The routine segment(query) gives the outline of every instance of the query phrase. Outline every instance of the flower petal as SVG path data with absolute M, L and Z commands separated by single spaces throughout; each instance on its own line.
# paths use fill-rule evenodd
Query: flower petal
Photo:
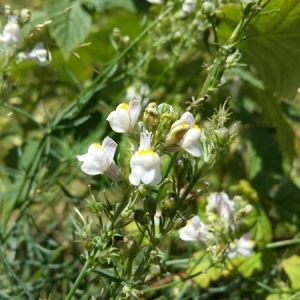
M 117 144 L 111 138 L 107 137 L 103 140 L 102 147 L 108 162 L 108 164 L 111 164 L 113 160 L 114 155 L 117 148 Z
M 195 120 L 193 116 L 190 112 L 186 112 L 181 116 L 180 120 L 182 121 L 186 121 L 189 125 L 191 128 L 194 125 L 195 121 Z
M 110 113 L 106 120 L 109 121 L 111 127 L 115 132 L 122 133 L 127 131 L 130 127 L 130 119 L 129 115 L 128 110 L 127 110 L 120 108 L 119 109 L 120 104 L 117 109 L 117 110 Z
M 129 112 L 131 123 L 131 128 L 133 128 L 137 122 L 138 119 L 140 114 L 141 106 L 140 102 L 136 97 L 132 98 L 129 104 Z

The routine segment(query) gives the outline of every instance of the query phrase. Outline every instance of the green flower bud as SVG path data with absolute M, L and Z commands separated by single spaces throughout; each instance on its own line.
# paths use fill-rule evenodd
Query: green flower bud
M 10 5 L 4 5 L 4 15 L 7 16 L 11 15 L 12 13 Z
M 190 128 L 189 124 L 185 121 L 177 120 L 179 121 L 174 122 L 172 126 L 171 127 L 169 134 L 166 136 L 165 143 L 168 145 L 176 144 L 177 143 L 182 139 L 185 134 Z
M 29 21 L 31 16 L 31 12 L 27 9 L 26 8 L 22 9 L 20 13 L 20 17 L 21 21 L 25 23 Z
M 124 36 L 123 39 L 123 43 L 126 47 L 128 45 L 130 41 L 130 37 L 128 36 Z
M 174 193 L 169 193 L 169 194 L 163 201 L 163 205 L 165 210 L 170 211 L 171 211 L 175 210 L 177 206 L 177 202 L 178 198 L 176 194 Z
M 124 258 L 126 258 L 126 256 L 128 249 L 126 244 L 123 240 L 119 240 L 115 242 L 114 245 L 119 251 L 121 256 Z
M 188 166 L 188 162 L 187 159 L 183 158 L 181 158 L 177 160 L 174 164 L 173 169 L 174 167 L 174 172 L 179 175 L 184 176 L 186 174 Z
M 145 110 L 143 117 L 143 121 L 146 127 L 152 127 L 157 125 L 158 121 L 158 112 L 157 108 L 156 103 L 152 102 L 151 104 L 150 102 Z
M 156 212 L 156 200 L 152 197 L 145 197 L 143 200 L 143 208 L 145 212 L 149 214 L 150 218 L 153 218 Z
M 135 222 L 136 222 L 144 226 L 147 224 L 147 221 L 144 210 L 140 209 L 136 209 L 138 210 L 135 210 L 134 214 L 134 218 Z
M 162 272 L 161 266 L 158 264 L 154 265 L 153 264 L 150 268 L 149 272 L 151 276 L 151 278 L 154 278 L 160 275 Z
M 113 31 L 112 35 L 115 40 L 119 40 L 120 36 L 120 29 L 118 28 L 114 28 Z
M 206 16 L 207 18 L 211 17 L 214 12 L 215 12 L 216 8 L 214 4 L 210 2 L 206 1 L 204 2 L 203 2 L 201 10 L 202 14 Z
M 186 218 L 185 218 L 182 216 L 179 217 L 174 220 L 174 227 L 175 229 L 179 229 L 185 226 L 186 226 L 187 222 Z
M 229 143 L 230 139 L 230 135 L 229 130 L 225 127 L 221 128 L 219 128 L 214 130 L 214 134 L 215 134 L 216 141 L 219 146 L 223 146 Z
M 244 15 L 248 15 L 253 9 L 256 5 L 256 2 L 253 0 L 246 0 L 245 2 L 244 0 L 243 7 L 243 13 Z

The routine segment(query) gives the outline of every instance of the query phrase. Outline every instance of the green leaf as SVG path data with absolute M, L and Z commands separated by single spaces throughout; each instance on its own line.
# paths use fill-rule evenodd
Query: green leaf
M 276 129 L 276 137 L 281 151 L 285 154 L 291 164 L 295 156 L 294 141 L 294 136 L 295 138 L 294 132 L 291 126 L 287 121 L 282 111 L 278 98 L 270 93 L 262 91 L 257 92 L 257 98 L 263 110 L 263 114 L 265 118 L 271 121 L 271 125 L 275 125 Z
M 272 230 L 270 222 L 268 217 L 265 212 L 263 208 L 259 205 L 254 206 L 254 204 L 253 203 L 253 208 L 251 212 L 249 214 L 244 220 L 245 224 L 249 227 L 251 228 L 252 238 L 259 249 L 263 249 L 266 245 L 267 244 L 272 241 Z
M 284 112 L 288 117 L 289 118 L 294 121 L 300 123 L 300 108 L 299 104 L 291 102 L 290 102 L 285 101 L 281 103 L 281 106 Z
M 202 287 L 205 288 L 209 287 L 211 282 L 213 281 L 217 281 L 222 275 L 223 268 L 221 267 L 215 266 L 211 266 L 212 263 L 209 254 L 202 251 L 197 252 L 193 255 L 201 260 L 192 263 L 191 262 L 189 271 L 192 274 L 203 272 L 203 274 L 201 274 L 193 278 L 194 281 Z
M 242 61 L 254 66 L 259 76 L 270 91 L 275 92 L 280 96 L 291 97 L 295 94 L 300 82 L 300 70 L 298 66 L 300 65 L 300 28 L 299 24 L 300 14 L 300 0 L 272 0 L 264 9 L 262 13 L 255 17 L 253 19 L 248 26 L 244 36 L 251 35 L 253 36 L 236 46 L 242 51 Z M 228 5 L 222 8 L 225 16 L 224 23 L 219 29 L 221 40 L 226 40 L 230 33 L 229 27 L 232 28 L 237 25 L 241 17 L 240 6 Z
M 254 254 L 247 258 L 236 258 L 242 260 L 241 264 L 239 265 L 238 270 L 244 277 L 250 277 L 256 272 L 262 271 L 264 270 L 274 262 L 274 257 L 272 251 L 268 250 L 264 250 L 263 252 L 259 252 Z
M 101 0 L 103 1 L 97 0 L 81 0 L 82 4 L 84 4 L 88 6 L 92 6 L 96 11 L 101 12 L 115 8 L 119 8 L 132 12 L 136 12 L 136 8 L 132 0 Z
M 290 178 L 282 176 L 278 176 L 277 180 L 277 184 L 274 185 L 271 191 L 274 194 L 273 199 L 278 215 L 285 220 L 291 222 L 295 222 L 300 223 L 299 217 L 300 213 L 300 200 L 299 202 L 300 189 Z
M 61 47 L 64 54 L 65 58 L 69 57 L 70 53 L 73 49 L 81 44 L 86 38 L 90 31 L 92 19 L 90 15 L 83 9 L 78 1 L 66 1 L 48 0 L 46 6 L 46 11 L 48 15 L 52 22 L 49 26 L 50 34 L 55 40 L 57 44 Z
M 289 279 L 291 283 L 292 288 L 297 289 L 299 289 L 300 287 L 300 279 L 299 281 L 300 275 L 300 257 L 296 255 L 294 255 L 289 258 L 282 261 L 282 266 Z

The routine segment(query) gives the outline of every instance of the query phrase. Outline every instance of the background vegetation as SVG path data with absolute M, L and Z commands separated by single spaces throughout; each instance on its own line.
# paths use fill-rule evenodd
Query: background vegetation
M 18 50 L 28 52 L 41 40 L 53 56 L 49 66 L 43 68 L 30 61 L 17 63 L 13 57 L 8 66 L 2 67 L 0 123 L 0 242 L 0 299 L 64 299 L 82 267 L 81 248 L 77 243 L 71 216 L 76 206 L 83 214 L 87 211 L 85 198 L 90 198 L 89 184 L 95 198 L 104 188 L 111 197 L 118 197 L 109 180 L 103 176 L 88 176 L 82 173 L 76 156 L 85 152 L 91 143 L 101 141 L 107 134 L 123 146 L 118 151 L 125 165 L 127 161 L 126 143 L 107 126 L 106 117 L 120 102 L 128 101 L 133 89 L 144 104 L 148 101 L 171 104 L 183 112 L 193 97 L 203 96 L 203 87 L 210 67 L 217 56 L 218 46 L 226 42 L 242 17 L 240 1 L 221 1 L 213 21 L 218 33 L 218 41 L 214 40 L 213 27 L 207 19 L 200 15 L 201 1 L 197 1 L 197 10 L 186 15 L 181 12 L 181 1 L 167 1 L 163 7 L 140 0 L 82 0 L 66 1 L 49 0 L 45 1 L 20 1 L 10 4 L 14 10 L 26 7 L 31 11 L 31 20 L 22 27 L 23 41 Z M 210 183 L 210 191 L 226 191 L 231 195 L 240 194 L 258 209 L 251 222 L 252 232 L 257 246 L 255 254 L 248 258 L 239 260 L 235 269 L 213 270 L 185 281 L 179 280 L 192 265 L 176 263 L 176 258 L 191 258 L 200 246 L 181 242 L 176 234 L 164 243 L 169 275 L 144 287 L 143 299 L 300 299 L 300 255 L 299 251 L 300 205 L 300 152 L 300 98 L 298 89 L 300 84 L 300 3 L 296 0 L 271 0 L 261 13 L 252 20 L 243 34 L 244 41 L 236 45 L 242 59 L 225 71 L 219 84 L 206 91 L 210 98 L 199 107 L 200 123 L 204 126 L 214 110 L 228 98 L 232 113 L 230 123 L 239 122 L 237 138 L 216 164 L 206 180 Z M 98 274 L 90 274 L 82 283 L 75 297 L 84 299 L 101 294 Z M 207 262 L 203 260 L 194 268 L 205 269 Z M 203 209 L 203 199 L 198 199 L 196 206 Z M 5 26 L 6 20 L 3 15 L 1 22 Z

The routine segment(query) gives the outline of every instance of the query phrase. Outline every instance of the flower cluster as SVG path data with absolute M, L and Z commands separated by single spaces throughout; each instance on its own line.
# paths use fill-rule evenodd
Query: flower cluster
M 207 248 L 210 251 L 217 257 L 224 255 L 230 259 L 235 257 L 239 254 L 246 257 L 252 254 L 254 246 L 254 243 L 251 239 L 251 234 L 250 232 L 243 234 L 238 238 L 239 233 L 239 229 L 237 225 L 238 221 L 236 219 L 239 214 L 235 210 L 234 201 L 230 200 L 228 196 L 224 191 L 220 193 L 212 193 L 207 198 L 206 213 L 207 219 L 207 223 L 202 222 L 198 216 L 194 216 L 185 227 L 179 230 L 179 237 L 185 241 L 197 241 L 203 243 Z M 249 211 L 249 203 L 247 207 Z
M 190 112 L 186 112 L 178 119 L 178 113 L 174 111 L 170 105 L 162 104 L 157 107 L 155 103 L 150 103 L 143 113 L 143 122 L 138 122 L 141 110 L 141 103 L 137 98 L 133 97 L 129 103 L 123 103 L 117 106 L 116 110 L 112 112 L 108 115 L 107 120 L 114 131 L 120 133 L 124 133 L 131 139 L 133 154 L 130 161 L 131 172 L 129 178 L 130 183 L 135 186 L 139 186 L 141 183 L 154 186 L 160 183 L 162 179 L 161 170 L 161 159 L 160 155 L 168 152 L 185 150 L 189 154 L 196 159 L 202 156 L 202 147 L 200 141 L 200 128 L 195 124 L 195 120 L 193 116 Z M 117 145 L 113 140 L 107 137 L 104 141 L 102 146 L 99 144 L 93 144 L 88 148 L 88 153 L 78 156 L 78 160 L 83 162 L 82 171 L 90 175 L 105 174 L 114 180 L 121 179 L 122 173 L 113 160 Z
M 30 11 L 25 8 L 20 11 L 12 11 L 9 5 L 5 5 L 4 9 L 4 13 L 7 18 L 7 23 L 4 27 L 2 32 L 0 35 L 0 49 L 5 57 L 4 61 L 6 65 L 10 58 L 16 56 L 17 58 L 16 64 L 26 60 L 30 60 L 35 61 L 38 65 L 43 66 L 47 66 L 51 60 L 51 56 L 50 51 L 46 50 L 43 43 L 37 43 L 35 47 L 29 52 L 22 52 L 16 53 L 17 47 L 21 45 L 23 40 L 21 33 L 21 26 L 26 23 L 30 21 Z M 38 26 L 41 27 L 46 24 L 42 24 Z

